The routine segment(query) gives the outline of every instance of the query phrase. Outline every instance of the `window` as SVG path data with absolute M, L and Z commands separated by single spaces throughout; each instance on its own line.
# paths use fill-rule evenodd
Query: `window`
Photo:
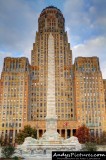
M 21 123 L 19 123 L 19 127 L 21 127 Z
M 2 127 L 4 127 L 4 123 L 2 123 Z
M 71 117 L 73 117 L 73 114 L 71 114 Z

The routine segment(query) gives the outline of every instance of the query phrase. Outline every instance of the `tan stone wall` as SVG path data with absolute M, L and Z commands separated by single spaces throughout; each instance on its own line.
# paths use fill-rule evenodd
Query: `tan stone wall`
M 104 90 L 105 102 L 105 114 L 104 112 L 105 116 L 104 129 L 106 132 L 106 79 L 103 79 Z
M 104 130 L 105 116 L 105 108 L 104 93 L 104 89 L 103 84 L 101 70 L 100 72 L 99 59 L 96 57 L 79 57 L 75 59 L 75 64 L 74 68 L 75 72 L 74 82 L 75 88 L 75 105 L 77 112 L 77 120 L 82 124 L 86 124 L 92 131 L 93 129 L 96 135 L 97 131 L 99 135 L 100 133 L 100 132 Z
M 29 81 L 30 83 L 29 76 L 29 64 L 27 60 L 27 58 L 9 58 L 9 57 L 4 59 L 4 64 L 3 71 L 1 75 L 2 86 L 0 92 L 1 92 L 0 97 L 1 100 L 0 105 L 0 136 L 2 136 L 2 139 L 5 139 L 11 142 L 13 140 L 14 142 L 15 136 L 23 126 L 23 122 L 27 122 L 28 116 L 27 118 L 28 112 L 27 114 L 29 103 Z

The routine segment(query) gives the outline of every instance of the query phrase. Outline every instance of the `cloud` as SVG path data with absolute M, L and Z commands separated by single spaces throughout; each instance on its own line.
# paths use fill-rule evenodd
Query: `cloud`
M 88 57 L 93 56 L 98 56 L 100 60 L 100 63 L 101 69 L 103 73 L 103 77 L 106 78 L 106 62 L 105 64 L 106 56 L 106 46 L 105 48 L 106 40 L 106 8 L 105 10 L 106 4 L 106 0 L 101 0 L 103 1 L 97 0 L 81 0 L 79 3 L 79 0 L 73 0 L 75 1 L 67 0 L 66 0 L 64 4 L 64 16 L 66 19 L 66 29 L 69 28 L 68 32 L 70 35 L 68 36 L 69 40 L 69 43 L 70 41 L 72 46 L 73 56 L 74 58 L 80 56 Z
M 35 34 L 37 30 L 38 22 L 38 17 L 39 13 L 37 4 L 40 2 L 36 2 L 36 4 L 32 1 L 31 0 L 29 4 L 27 1 L 21 0 L 8 0 L 8 3 L 3 0 L 0 0 L 0 69 L 1 67 L 2 69 L 3 62 L 3 58 L 7 56 L 16 57 L 22 57 L 20 56 L 28 57 L 30 61 L 31 52 L 33 45 L 34 40 L 35 42 Z M 1 72 L 1 69 L 0 70 Z
M 106 78 L 106 62 L 105 64 L 106 58 L 106 50 L 105 46 L 106 42 L 106 37 L 104 37 L 100 36 L 102 37 L 97 37 L 93 39 L 91 39 L 87 41 L 84 42 L 84 43 L 76 45 L 72 48 L 73 54 L 73 58 L 82 56 L 83 57 L 90 57 L 95 56 L 99 57 L 101 70 L 103 73 L 103 78 Z
M 35 38 L 36 32 L 38 29 L 38 18 L 40 13 L 44 7 L 46 5 L 44 0 L 29 0 L 8 0 L 8 4 L 6 1 L 2 0 L 0 0 L 0 60 L 0 66 L 2 69 L 3 62 L 3 58 L 6 57 L 10 56 L 13 57 L 20 57 L 25 56 L 23 57 L 28 57 L 30 62 L 31 56 L 31 51 L 33 47 L 33 43 L 35 42 Z M 1 68 L 0 70 L 1 72 Z
M 19 54 L 24 52 L 26 47 L 26 51 L 27 49 L 27 44 L 31 48 L 34 41 L 35 35 L 37 28 L 38 12 L 35 11 L 37 10 L 32 9 L 30 5 L 24 1 L 18 0 L 8 0 L 8 3 L 7 3 L 3 0 L 1 0 L 0 3 L 0 49 L 6 52 L 10 52 Z
M 66 0 L 64 4 L 64 15 L 66 19 L 66 27 L 69 28 L 70 28 L 71 40 L 72 45 L 74 45 L 78 44 L 86 39 L 90 39 L 96 37 L 98 34 L 98 36 L 106 34 L 106 12 L 105 5 L 106 7 L 106 2 L 105 0 L 99 1 L 101 0 L 88 0 L 90 1 L 85 0 L 81 0 L 79 4 L 79 0 L 73 0 L 75 1 L 67 0 Z M 77 40 L 76 38 L 77 36 Z
M 106 58 L 105 53 L 105 46 L 106 38 L 105 40 L 106 32 L 106 10 L 105 8 L 106 4 L 106 0 L 101 0 L 103 1 L 97 0 L 79 0 L 65 0 L 59 0 L 59 2 L 55 1 L 56 2 L 52 1 L 53 2 L 46 0 L 35 0 L 8 0 L 8 3 L 3 0 L 0 0 L 0 56 L 1 59 L 0 64 L 0 68 L 2 67 L 2 63 L 3 57 L 9 56 L 16 57 L 24 56 L 29 58 L 29 60 L 31 56 L 31 52 L 33 45 L 34 40 L 35 42 L 35 36 L 36 32 L 38 29 L 38 17 L 43 8 L 44 8 L 52 4 L 54 5 L 62 11 L 65 18 L 66 31 L 68 32 L 69 41 L 71 44 L 73 51 L 73 57 L 81 56 L 96 56 L 100 57 L 100 62 L 103 73 L 105 73 L 105 70 L 106 66 L 104 60 Z M 64 3 L 59 3 L 62 1 Z

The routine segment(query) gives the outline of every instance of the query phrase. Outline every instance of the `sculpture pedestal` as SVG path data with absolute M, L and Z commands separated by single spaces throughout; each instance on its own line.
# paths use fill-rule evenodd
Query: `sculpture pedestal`
M 43 134 L 41 139 L 39 140 L 42 141 L 44 144 L 44 142 L 48 144 L 62 144 L 63 139 L 59 133 L 57 131 L 57 117 L 53 118 L 46 117 L 46 132 Z

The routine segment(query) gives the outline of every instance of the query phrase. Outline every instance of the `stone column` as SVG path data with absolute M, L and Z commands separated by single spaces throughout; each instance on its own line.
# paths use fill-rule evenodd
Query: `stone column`
M 45 118 L 54 117 L 52 118 L 56 117 L 55 106 L 55 60 L 54 45 L 54 38 L 50 32 L 50 34 L 48 40 L 48 82 L 47 97 L 47 117 Z
M 67 128 L 65 128 L 65 139 L 67 139 Z
M 60 128 L 60 135 L 62 134 L 61 131 L 62 132 Z
M 39 139 L 39 129 L 37 129 L 37 139 Z
M 13 144 L 15 141 L 15 129 L 13 129 Z
M 57 132 L 57 118 L 55 108 L 55 59 L 54 44 L 54 38 L 52 34 L 50 33 L 48 40 L 48 82 L 47 97 L 47 109 L 46 124 L 46 131 L 53 133 L 53 132 Z
M 55 60 L 54 43 L 54 38 L 52 34 L 50 33 L 49 37 L 48 38 L 48 77 L 47 81 L 48 79 L 47 94 L 47 115 L 45 119 L 46 119 L 46 131 L 42 136 L 42 142 L 45 141 L 51 144 L 51 140 L 53 142 L 59 143 L 59 145 L 62 141 L 62 139 L 60 135 L 59 133 L 58 135 L 57 128 L 57 120 L 55 104 Z

